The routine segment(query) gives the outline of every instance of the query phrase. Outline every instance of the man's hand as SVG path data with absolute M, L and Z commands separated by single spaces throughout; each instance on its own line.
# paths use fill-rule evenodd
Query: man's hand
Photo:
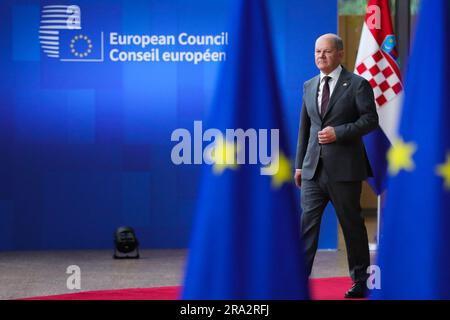
M 335 142 L 337 138 L 336 139 L 336 134 L 334 128 L 332 127 L 327 127 L 322 130 L 318 132 L 318 137 L 320 145 L 321 144 L 329 144 Z
M 296 185 L 300 188 L 301 186 L 301 169 L 296 169 L 295 171 L 294 180 Z

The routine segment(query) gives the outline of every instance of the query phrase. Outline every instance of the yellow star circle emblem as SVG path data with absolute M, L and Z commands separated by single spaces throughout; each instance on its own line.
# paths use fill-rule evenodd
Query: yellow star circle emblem
M 92 40 L 88 37 L 85 35 L 81 34 L 76 36 L 71 40 L 70 47 L 71 52 L 76 56 L 76 57 L 83 58 L 89 55 L 92 51 L 93 46 L 92 44 Z M 83 49 L 79 51 L 79 46 L 80 48 L 82 45 Z M 77 48 L 77 43 L 79 44 L 78 47 L 78 51 Z

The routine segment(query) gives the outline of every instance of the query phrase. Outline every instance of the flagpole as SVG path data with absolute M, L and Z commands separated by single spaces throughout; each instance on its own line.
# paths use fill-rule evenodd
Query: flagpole
M 377 249 L 379 248 L 380 236 L 380 230 L 381 212 L 381 195 L 377 195 L 377 239 L 376 246 L 377 244 Z

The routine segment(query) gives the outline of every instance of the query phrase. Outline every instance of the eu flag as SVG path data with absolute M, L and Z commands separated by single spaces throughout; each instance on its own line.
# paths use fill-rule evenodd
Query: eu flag
M 388 152 L 389 171 L 392 176 L 389 183 L 386 208 L 383 224 L 383 237 L 380 244 L 379 261 L 381 280 L 381 288 L 373 291 L 373 297 L 380 299 L 450 299 L 450 130 L 449 124 L 450 114 L 450 93 L 449 86 L 450 62 L 448 58 L 450 47 L 450 2 L 447 0 L 421 1 L 413 49 L 408 65 L 404 103 L 399 134 L 400 138 L 396 141 Z
M 220 164 L 216 162 L 212 165 L 205 166 L 190 247 L 182 298 L 187 299 L 305 299 L 309 297 L 307 278 L 303 263 L 303 251 L 300 241 L 298 211 L 292 179 L 293 173 L 287 142 L 286 132 L 283 126 L 280 92 L 278 87 L 267 14 L 263 0 L 241 0 L 239 4 L 233 21 L 235 30 L 230 33 L 230 44 L 227 51 L 227 59 L 219 78 L 215 102 L 211 109 L 211 117 L 207 124 L 209 128 L 216 128 L 223 132 L 227 129 L 241 129 L 247 132 L 258 132 L 258 149 L 265 139 L 271 145 L 277 141 L 269 139 L 272 128 L 279 131 L 279 148 L 275 151 L 277 156 L 276 170 L 269 175 L 261 175 L 263 163 L 246 160 L 246 164 Z M 235 141 L 218 142 L 218 144 L 235 145 L 237 150 L 244 148 L 249 152 L 253 147 L 236 145 Z M 234 154 L 234 147 L 225 150 Z M 220 151 L 219 147 L 215 152 L 215 159 Z M 261 134 L 266 129 L 267 137 Z

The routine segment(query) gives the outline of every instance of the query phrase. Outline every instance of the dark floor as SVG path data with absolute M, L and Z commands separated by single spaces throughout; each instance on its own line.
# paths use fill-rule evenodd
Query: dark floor
M 111 251 L 62 251 L 14 252 L 0 252 L 0 299 L 12 299 L 84 291 L 129 288 L 169 286 L 176 286 L 181 284 L 186 254 L 186 250 L 142 250 L 140 260 L 114 260 L 111 256 Z M 321 251 L 317 254 L 312 276 L 317 278 L 341 276 L 348 276 L 346 254 L 342 236 L 339 234 L 339 251 Z M 69 290 L 66 283 L 69 276 L 66 272 L 69 265 L 76 265 L 80 267 L 81 273 L 81 290 Z M 367 217 L 366 222 L 370 242 L 376 236 L 376 217 Z

